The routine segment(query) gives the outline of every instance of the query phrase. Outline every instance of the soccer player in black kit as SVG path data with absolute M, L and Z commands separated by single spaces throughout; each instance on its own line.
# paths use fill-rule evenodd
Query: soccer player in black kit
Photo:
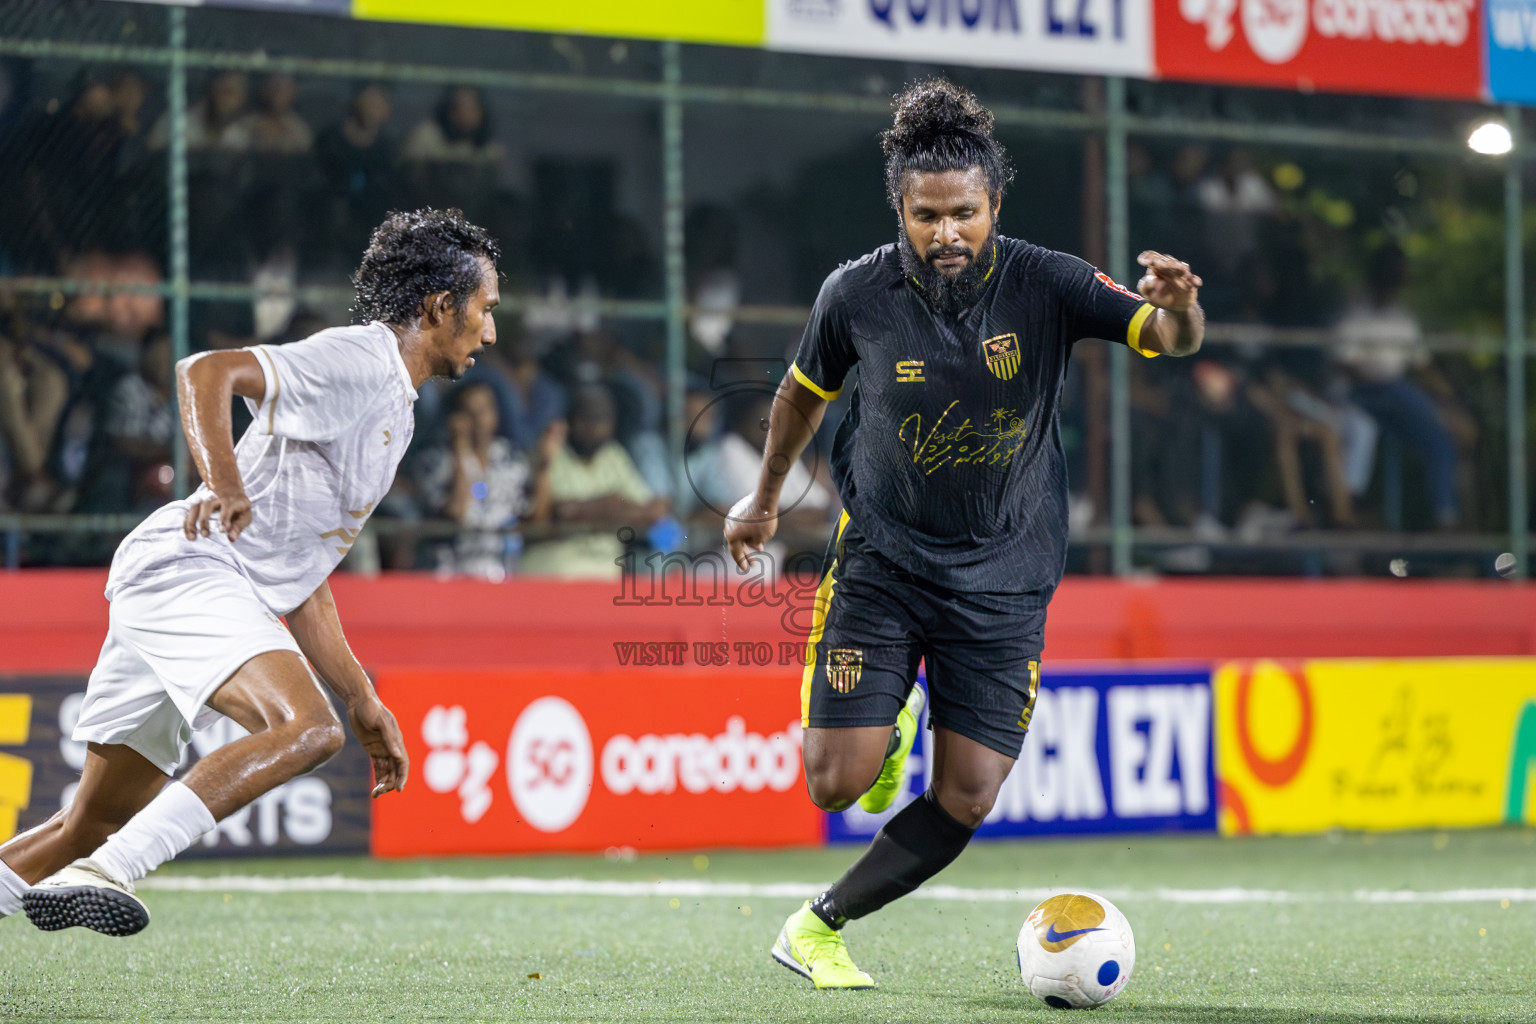
M 782 482 L 856 363 L 860 372 L 849 413 L 837 433 L 830 465 L 845 508 L 827 554 L 802 683 L 803 757 L 810 797 L 824 810 L 885 810 L 899 793 L 924 694 L 914 685 L 920 659 L 925 662 L 932 728 L 932 786 L 888 821 L 864 854 L 830 889 L 789 917 L 773 949 L 774 958 L 822 988 L 868 988 L 874 981 L 853 964 L 839 930 L 909 892 L 956 859 L 986 816 L 1020 751 L 1035 701 L 1047 606 L 1064 570 L 1068 531 L 1066 470 L 1059 432 L 1059 409 L 1068 356 L 1078 339 L 1096 338 L 1126 345 L 1145 356 L 1192 354 L 1204 336 L 1197 278 L 1182 261 L 1145 251 L 1137 295 L 1079 259 L 997 234 L 997 216 L 1013 169 L 992 132 L 993 118 L 971 93 L 941 79 L 916 84 L 894 98 L 895 124 L 882 135 L 888 199 L 899 215 L 898 240 L 835 270 L 823 284 L 795 360 L 775 397 L 758 488 L 732 508 L 724 533 L 739 566 L 774 535 Z

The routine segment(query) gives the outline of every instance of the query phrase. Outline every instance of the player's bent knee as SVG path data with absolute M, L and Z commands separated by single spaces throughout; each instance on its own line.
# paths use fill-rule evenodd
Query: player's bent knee
M 327 762 L 341 750 L 345 741 L 345 733 L 339 722 L 333 717 L 329 720 L 308 725 L 300 730 L 294 738 L 292 748 L 300 764 L 299 773 L 312 770 Z
M 813 803 L 821 809 L 830 812 L 838 812 L 846 809 L 859 799 L 874 781 L 879 769 L 878 764 L 873 771 L 860 769 L 841 760 L 831 758 L 814 762 L 808 758 L 805 764 L 808 793 Z
M 969 828 L 978 828 L 984 821 L 995 804 L 996 792 L 960 791 L 940 789 L 936 793 L 941 807 L 961 824 Z
M 807 774 L 807 787 L 810 798 L 817 807 L 827 812 L 839 812 L 845 810 L 855 802 L 863 792 L 850 792 L 847 787 L 840 785 L 838 780 L 814 777 Z

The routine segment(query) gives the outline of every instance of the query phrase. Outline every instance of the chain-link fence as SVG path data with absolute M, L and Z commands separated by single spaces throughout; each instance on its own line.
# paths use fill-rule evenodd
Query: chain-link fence
M 1529 113 L 1502 111 L 1517 139 L 1514 155 L 1488 159 L 1466 148 L 1467 129 L 1496 112 L 1475 106 L 929 66 L 650 42 L 353 22 L 301 14 L 40 0 L 0 8 L 0 526 L 6 566 L 104 564 L 118 538 L 147 511 L 196 484 L 178 429 L 169 366 L 186 352 L 294 339 L 349 319 L 349 276 L 372 228 L 390 208 L 456 205 L 499 237 L 505 251 L 501 342 L 462 388 L 424 387 L 414 448 L 358 562 L 453 571 L 611 573 L 624 548 L 717 548 L 722 501 L 755 480 L 764 387 L 784 372 L 821 279 L 837 264 L 894 238 L 875 138 L 902 83 L 946 71 L 992 106 L 1020 174 L 1003 207 L 1003 231 L 1086 257 L 1128 284 L 1143 247 L 1185 257 L 1205 279 L 1208 343 L 1197 359 L 1141 361 L 1119 346 L 1077 346 L 1062 429 L 1072 480 L 1073 571 L 1486 575 L 1502 551 L 1526 565 L 1528 510 L 1526 252 L 1536 231 L 1521 199 L 1532 187 Z M 526 522 L 522 494 L 552 423 L 605 413 L 635 478 L 619 503 L 556 502 L 553 522 Z M 813 452 L 804 505 L 786 525 L 792 547 L 819 545 L 837 502 Z M 471 510 L 446 499 L 461 474 L 474 476 Z M 814 451 L 825 453 L 846 399 L 832 408 Z

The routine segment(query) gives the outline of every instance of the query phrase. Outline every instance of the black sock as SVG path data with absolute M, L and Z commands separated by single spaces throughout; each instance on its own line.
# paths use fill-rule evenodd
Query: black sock
M 960 823 L 940 807 L 931 788 L 895 815 L 877 834 L 867 851 L 835 884 L 812 903 L 812 909 L 830 928 L 840 928 L 846 921 L 860 918 L 907 894 L 955 860 L 969 842 L 975 830 Z

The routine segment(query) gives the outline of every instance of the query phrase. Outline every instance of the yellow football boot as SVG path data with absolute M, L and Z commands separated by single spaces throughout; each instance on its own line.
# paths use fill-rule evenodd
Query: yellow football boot
M 873 979 L 854 965 L 849 956 L 844 940 L 839 931 L 832 929 L 812 911 L 810 901 L 806 901 L 802 908 L 787 919 L 772 950 L 772 955 L 776 961 L 813 982 L 816 989 L 867 989 L 875 987 Z
M 926 699 L 925 691 L 914 684 L 904 707 L 899 711 L 896 724 L 900 738 L 896 749 L 887 756 L 878 777 L 870 788 L 857 802 L 865 812 L 879 813 L 890 807 L 905 785 L 908 758 L 918 731 L 919 718 Z

